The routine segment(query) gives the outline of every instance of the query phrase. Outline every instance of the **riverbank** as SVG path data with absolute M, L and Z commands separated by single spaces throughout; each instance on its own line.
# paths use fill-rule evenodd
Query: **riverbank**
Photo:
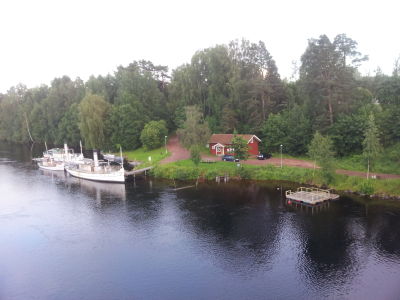
M 209 180 L 214 180 L 218 176 L 228 176 L 235 179 L 263 180 L 273 180 L 288 181 L 301 184 L 311 185 L 319 187 L 325 186 L 319 170 L 308 169 L 296 167 L 283 166 L 282 168 L 272 165 L 258 166 L 242 164 L 238 167 L 236 163 L 219 161 L 212 163 L 200 163 L 197 167 L 191 160 L 182 160 L 172 163 L 155 166 L 150 173 L 155 177 L 178 180 L 195 180 L 198 178 L 203 178 Z M 339 191 L 368 195 L 374 197 L 387 198 L 391 197 L 400 199 L 400 179 L 387 179 L 383 180 L 375 179 L 369 179 L 339 174 L 335 174 L 332 182 L 326 187 Z

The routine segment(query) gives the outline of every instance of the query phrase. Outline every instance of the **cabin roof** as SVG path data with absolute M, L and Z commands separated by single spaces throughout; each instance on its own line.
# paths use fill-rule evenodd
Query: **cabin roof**
M 210 138 L 209 144 L 210 143 L 219 143 L 224 145 L 231 144 L 232 144 L 232 140 L 234 136 L 234 134 L 213 134 Z M 250 141 L 253 137 L 259 141 L 261 141 L 258 137 L 253 134 L 237 134 L 237 136 L 241 137 L 249 143 Z

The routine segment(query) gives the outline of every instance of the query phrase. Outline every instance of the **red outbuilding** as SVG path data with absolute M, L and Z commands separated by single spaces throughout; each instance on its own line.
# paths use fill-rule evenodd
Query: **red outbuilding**
M 213 134 L 210 139 L 209 144 L 210 153 L 214 155 L 221 156 L 227 154 L 234 154 L 234 150 L 232 146 L 232 140 L 235 134 Z M 259 155 L 259 143 L 262 141 L 256 135 L 248 134 L 236 134 L 240 137 L 247 141 L 249 148 L 249 155 Z

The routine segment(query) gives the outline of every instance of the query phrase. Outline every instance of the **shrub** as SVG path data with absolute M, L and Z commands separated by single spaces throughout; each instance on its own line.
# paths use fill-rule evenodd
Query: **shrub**
M 149 150 L 161 147 L 168 132 L 165 121 L 161 120 L 162 121 L 151 121 L 144 126 L 144 128 L 141 133 L 140 139 L 144 147 L 148 150 Z
M 371 181 L 364 181 L 360 184 L 359 189 L 359 191 L 363 194 L 372 195 L 374 193 L 374 189 L 373 185 Z
M 251 179 L 251 171 L 249 169 L 242 166 L 240 167 L 238 167 L 235 173 L 241 178 L 244 179 Z
M 200 151 L 199 146 L 192 146 L 190 150 L 190 158 L 195 165 L 198 166 L 201 160 Z

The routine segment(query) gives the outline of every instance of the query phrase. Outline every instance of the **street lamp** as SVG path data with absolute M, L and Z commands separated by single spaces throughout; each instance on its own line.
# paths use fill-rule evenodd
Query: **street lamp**
M 282 156 L 282 149 L 283 145 L 281 143 L 280 147 L 281 161 L 281 169 L 283 165 Z
M 166 144 L 167 136 L 165 136 L 165 152 L 167 155 L 167 149 Z

